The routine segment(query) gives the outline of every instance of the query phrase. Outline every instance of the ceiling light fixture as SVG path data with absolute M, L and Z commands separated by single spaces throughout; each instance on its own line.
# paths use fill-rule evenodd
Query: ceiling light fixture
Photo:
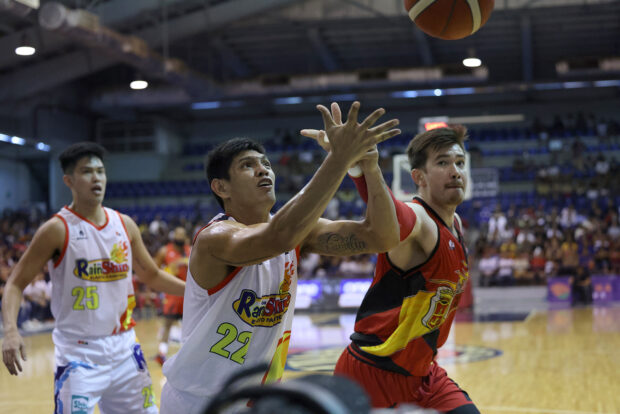
M 135 78 L 130 84 L 130 88 L 134 90 L 139 90 L 146 89 L 148 86 L 148 82 L 142 78 L 142 77 L 139 73 Z
M 25 33 L 21 38 L 19 43 L 15 50 L 15 54 L 19 55 L 20 56 L 30 56 L 35 54 L 36 50 L 33 44 L 29 40 Z

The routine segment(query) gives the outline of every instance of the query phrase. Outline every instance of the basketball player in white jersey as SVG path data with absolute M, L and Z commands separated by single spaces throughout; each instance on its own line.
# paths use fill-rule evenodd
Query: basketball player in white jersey
M 393 120 L 372 128 L 385 110 L 376 110 L 361 123 L 357 122 L 359 103 L 354 102 L 345 125 L 336 126 L 326 108 L 321 107 L 332 148 L 308 184 L 273 216 L 269 213 L 275 202 L 275 175 L 261 145 L 248 139 L 237 138 L 223 143 L 209 154 L 207 162 L 207 175 L 214 194 L 226 213 L 217 216 L 195 236 L 191 254 L 185 297 L 181 349 L 164 364 L 163 371 L 168 379 L 162 391 L 161 414 L 201 414 L 205 407 L 220 390 L 225 380 L 243 368 L 262 362 L 269 363 L 269 368 L 262 375 L 262 383 L 278 381 L 283 374 L 290 337 L 297 282 L 298 261 L 301 249 L 325 255 L 346 255 L 385 251 L 398 243 L 398 229 L 394 208 L 378 165 L 377 143 L 401 133 L 395 127 L 399 121 Z M 329 221 L 320 217 L 349 169 L 357 160 L 369 178 L 370 200 L 365 221 Z
M 37 230 L 28 248 L 14 269 L 6 285 L 2 306 L 5 337 L 2 347 L 4 364 L 13 376 L 22 370 L 20 358 L 26 360 L 24 343 L 18 331 L 16 322 L 23 290 L 47 262 L 52 283 L 51 309 L 56 322 L 52 336 L 55 346 L 56 371 L 54 385 L 55 414 L 76 413 L 93 413 L 97 403 L 102 414 L 119 413 L 158 413 L 145 359 L 133 329 L 132 310 L 135 304 L 132 276 L 133 269 L 142 281 L 154 289 L 181 296 L 184 291 L 184 282 L 158 268 L 144 246 L 136 223 L 127 216 L 102 206 L 106 185 L 106 176 L 103 161 L 104 148 L 96 144 L 84 142 L 71 145 L 59 157 L 64 174 L 63 179 L 72 192 L 73 200 Z

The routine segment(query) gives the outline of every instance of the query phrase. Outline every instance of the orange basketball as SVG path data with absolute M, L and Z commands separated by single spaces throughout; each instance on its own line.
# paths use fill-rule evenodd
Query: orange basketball
M 474 33 L 486 23 L 494 7 L 494 0 L 404 0 L 405 7 L 408 12 L 410 17 L 420 29 L 429 35 L 441 39 L 452 40 L 464 38 Z

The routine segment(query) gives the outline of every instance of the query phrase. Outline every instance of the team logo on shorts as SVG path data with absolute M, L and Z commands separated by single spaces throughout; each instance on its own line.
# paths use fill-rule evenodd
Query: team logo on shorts
M 114 244 L 110 254 L 110 258 L 104 258 L 89 261 L 83 258 L 75 260 L 75 267 L 72 273 L 78 278 L 91 281 L 102 282 L 109 282 L 127 278 L 129 269 L 128 258 L 128 251 L 129 249 L 127 241 L 123 241 Z
M 132 355 L 137 368 L 140 371 L 145 371 L 147 368 L 147 364 L 142 350 L 140 344 L 137 343 L 132 346 Z
M 88 414 L 88 402 L 89 398 L 85 396 L 76 395 L 72 395 L 71 402 L 71 414 Z

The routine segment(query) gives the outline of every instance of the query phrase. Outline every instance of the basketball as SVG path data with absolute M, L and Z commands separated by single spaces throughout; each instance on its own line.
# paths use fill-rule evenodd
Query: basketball
M 454 40 L 466 37 L 474 33 L 482 27 L 487 21 L 494 7 L 494 0 L 404 0 L 405 7 L 408 12 L 411 19 L 421 30 L 431 36 L 446 40 Z

